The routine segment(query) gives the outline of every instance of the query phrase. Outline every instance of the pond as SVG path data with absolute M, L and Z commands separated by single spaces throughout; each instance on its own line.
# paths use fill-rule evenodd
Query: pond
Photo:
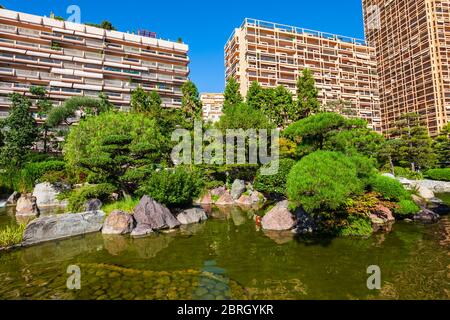
M 439 223 L 431 225 L 397 222 L 390 233 L 378 233 L 369 238 L 295 239 L 292 233 L 265 232 L 257 228 L 253 218 L 254 212 L 233 208 L 220 210 L 216 208 L 211 213 L 212 217 L 205 223 L 182 228 L 174 232 L 137 239 L 121 236 L 104 236 L 98 233 L 14 251 L 0 253 L 0 299 L 285 299 L 450 299 L 450 286 L 448 274 L 450 265 L 450 217 L 446 216 Z M 382 276 L 382 289 L 373 291 L 367 288 L 367 268 L 372 265 L 380 266 Z M 67 272 L 69 266 L 78 266 L 81 272 L 81 290 L 68 290 L 66 283 L 70 276 Z M 0 214 L 0 227 L 11 222 L 13 215 L 4 210 Z

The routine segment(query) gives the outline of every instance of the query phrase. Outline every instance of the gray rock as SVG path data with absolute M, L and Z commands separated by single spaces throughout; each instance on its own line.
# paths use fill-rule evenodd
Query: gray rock
M 238 200 L 241 196 L 246 190 L 246 188 L 245 181 L 236 179 L 233 183 L 232 185 L 231 192 L 231 196 L 233 199 L 234 200 Z
M 92 211 L 96 211 L 101 209 L 103 205 L 102 201 L 98 199 L 91 199 L 87 201 L 84 206 L 86 212 Z
M 16 205 L 18 200 L 20 197 L 20 193 L 19 193 L 16 191 L 14 191 L 8 198 L 6 202 L 6 205 Z
M 424 209 L 413 217 L 414 221 L 424 223 L 428 223 L 426 224 L 438 222 L 440 220 L 440 216 L 436 213 L 432 211 L 427 209 Z
M 141 224 L 149 226 L 152 230 L 169 229 L 177 228 L 180 224 L 176 218 L 172 214 L 167 207 L 157 202 L 148 196 L 144 196 L 134 210 L 134 217 L 138 225 L 142 225 Z
M 95 211 L 93 212 L 89 212 L 73 214 L 72 213 L 66 214 L 46 216 L 33 220 L 26 228 L 24 233 L 23 242 L 24 245 L 31 245 L 53 240 L 68 238 L 74 236 L 86 234 L 95 232 L 99 232 L 102 228 L 105 215 L 103 211 Z
M 192 208 L 183 211 L 177 215 L 177 219 L 182 225 L 186 225 L 196 223 L 198 223 L 207 219 L 208 218 L 204 210 L 200 208 Z
M 120 234 L 120 235 L 132 233 L 134 226 L 134 220 L 133 216 L 125 212 L 118 210 L 114 210 L 106 219 L 103 225 L 102 232 L 103 234 L 114 235 Z
M 295 233 L 300 235 L 311 234 L 317 231 L 318 230 L 318 226 L 314 218 L 312 217 L 306 212 L 301 208 L 298 208 L 295 213 L 295 215 L 297 220 L 295 229 Z
M 67 205 L 67 201 L 58 201 L 57 196 L 61 193 L 61 189 L 56 187 L 56 186 L 47 182 L 43 182 L 45 183 L 40 183 L 35 186 L 33 192 L 33 196 L 36 197 L 38 207 L 64 206 Z
M 433 199 L 429 199 L 429 203 L 428 208 L 429 209 L 436 213 L 440 215 L 445 215 L 450 213 L 450 207 L 446 204 L 441 199 L 435 198 L 431 198 Z
M 289 204 L 287 200 L 279 203 L 273 208 L 262 218 L 261 225 L 264 230 L 274 230 L 279 231 L 286 230 L 290 230 L 294 228 L 296 224 L 296 221 L 293 214 L 289 211 L 288 206 Z
M 220 197 L 227 191 L 225 186 L 221 186 L 223 187 L 218 187 L 214 189 L 211 190 L 210 193 L 213 197 L 214 196 Z
M 24 194 L 18 199 L 16 207 L 16 215 L 21 216 L 39 216 L 40 213 L 39 208 L 37 205 L 37 201 L 36 197 L 32 196 L 32 194 Z
M 138 224 L 136 228 L 131 232 L 131 236 L 134 237 L 143 237 L 153 233 L 153 232 L 152 228 L 148 225 L 142 224 Z

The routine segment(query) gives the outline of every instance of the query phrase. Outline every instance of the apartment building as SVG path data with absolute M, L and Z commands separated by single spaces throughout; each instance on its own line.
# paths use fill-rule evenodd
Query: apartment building
M 217 122 L 222 115 L 222 111 L 224 103 L 224 93 L 202 93 L 200 96 L 203 107 L 203 113 L 202 111 L 203 120 L 213 122 Z
M 46 86 L 53 104 L 58 105 L 70 97 L 82 95 L 96 98 L 102 90 L 118 108 L 125 110 L 129 108 L 131 91 L 139 86 L 147 90 L 156 90 L 160 94 L 165 107 L 181 107 L 181 85 L 186 81 L 189 74 L 188 45 L 154 38 L 153 36 L 143 36 L 115 31 L 109 31 L 81 24 L 77 24 L 13 11 L 0 9 L 0 116 L 7 116 L 10 103 L 7 95 L 13 92 L 24 93 L 28 92 L 30 86 Z
M 282 85 L 288 88 L 294 93 L 296 92 L 296 81 L 303 69 L 308 68 L 313 72 L 318 90 L 320 100 L 323 105 L 339 102 L 345 102 L 353 115 L 366 119 L 370 127 L 377 131 L 381 131 L 381 118 L 379 106 L 378 79 L 375 53 L 375 49 L 367 45 L 364 40 L 335 35 L 301 28 L 247 18 L 240 27 L 233 32 L 225 46 L 225 57 L 226 79 L 234 78 L 240 83 L 241 93 L 245 96 L 252 82 L 257 80 L 263 87 L 272 88 Z
M 380 79 L 380 98 L 383 127 L 384 131 L 388 131 L 403 113 L 417 112 L 428 128 L 431 135 L 436 135 L 440 130 L 450 119 L 450 0 L 363 0 L 366 39 L 377 51 L 378 72 Z

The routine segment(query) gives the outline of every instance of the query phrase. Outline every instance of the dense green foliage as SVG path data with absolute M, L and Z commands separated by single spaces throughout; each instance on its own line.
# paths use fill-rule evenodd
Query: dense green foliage
M 410 216 L 416 214 L 420 212 L 420 209 L 413 201 L 404 199 L 398 202 L 398 208 L 395 209 L 395 214 L 401 216 Z
M 254 183 L 254 187 L 256 190 L 265 194 L 269 194 L 278 197 L 282 196 L 286 196 L 286 183 L 287 177 L 292 168 L 296 162 L 291 159 L 279 159 L 279 169 L 276 175 L 262 175 L 260 170 L 258 170 Z
M 3 247 L 7 247 L 20 244 L 22 242 L 23 238 L 23 233 L 25 229 L 26 225 L 22 224 L 17 225 L 15 224 L 10 226 L 6 226 L 4 229 L 0 230 L 0 248 Z
M 155 200 L 170 207 L 182 207 L 192 204 L 193 199 L 200 195 L 202 188 L 202 179 L 198 172 L 195 171 L 186 167 L 179 166 L 174 169 L 167 169 L 153 172 L 151 176 L 141 187 L 139 191 L 141 195 L 149 195 Z
M 109 111 L 110 105 L 105 105 L 102 100 L 85 97 L 80 97 L 76 96 L 66 100 L 62 106 L 53 108 L 48 115 L 47 122 L 48 126 L 55 127 L 61 124 L 71 125 L 73 122 L 70 121 L 70 119 L 75 118 L 77 112 L 80 112 L 82 118 L 100 114 L 101 113 Z
M 227 83 L 224 93 L 224 102 L 223 111 L 226 112 L 229 108 L 237 105 L 243 102 L 243 98 L 241 94 L 240 93 L 240 87 L 238 82 L 233 78 L 231 78 Z
M 376 175 L 370 180 L 370 185 L 373 191 L 377 192 L 383 196 L 387 200 L 396 201 L 400 201 L 404 199 L 410 199 L 410 194 L 406 191 L 401 183 L 395 179 L 388 177 L 380 175 Z
M 152 117 L 156 118 L 160 116 L 162 112 L 162 101 L 159 95 L 156 91 L 152 91 L 149 93 L 145 91 L 140 87 L 139 87 L 131 92 L 131 108 L 133 112 L 142 113 Z
M 432 180 L 445 181 L 450 181 L 450 168 L 444 168 L 440 169 L 439 168 L 435 169 L 431 169 L 427 171 L 426 170 L 425 176 L 430 179 Z
M 335 210 L 346 204 L 350 197 L 362 193 L 364 189 L 364 184 L 358 176 L 358 168 L 354 161 L 349 157 L 337 152 L 323 151 L 317 151 L 305 157 L 294 166 L 288 176 L 287 183 L 287 192 L 290 200 L 300 203 L 308 212 L 313 212 L 317 210 Z
M 435 140 L 433 146 L 433 148 L 436 154 L 438 164 L 442 167 L 450 167 L 450 123 L 443 128 L 438 136 Z
M 200 100 L 198 89 L 192 81 L 188 81 L 183 84 L 181 89 L 182 91 L 182 110 L 186 119 L 199 119 L 202 114 L 202 104 Z
M 74 169 L 84 169 L 98 177 L 98 181 L 89 182 L 108 182 L 127 193 L 132 193 L 147 175 L 162 159 L 163 139 L 155 120 L 135 114 L 108 112 L 95 117 L 90 117 L 80 122 L 78 126 L 72 128 L 69 134 L 64 148 L 65 158 L 69 166 Z
M 372 234 L 373 230 L 371 222 L 367 217 L 351 216 L 349 216 L 348 219 L 347 225 L 341 228 L 337 231 L 338 235 L 343 236 L 369 236 Z
M 140 200 L 139 198 L 127 198 L 111 203 L 109 203 L 103 206 L 102 209 L 108 216 L 112 211 L 117 210 L 123 211 L 132 214 L 135 207 L 139 204 Z
M 274 128 L 274 126 L 262 111 L 254 108 L 245 103 L 241 103 L 230 107 L 225 110 L 223 115 L 220 119 L 218 123 L 216 124 L 218 128 L 222 130 L 231 129 L 241 129 L 245 130 L 250 129 L 269 129 Z
M 422 126 L 419 115 L 415 113 L 408 113 L 403 115 L 395 124 L 395 129 L 391 132 L 399 141 L 396 147 L 392 149 L 394 159 L 403 167 L 410 167 L 412 171 L 423 170 L 431 167 L 435 164 L 436 158 L 432 148 L 432 140 L 428 134 L 426 127 Z
M 26 97 L 18 94 L 11 94 L 10 98 L 12 102 L 9 115 L 7 118 L 0 122 L 0 128 L 2 138 L 0 152 L 0 165 L 4 168 L 20 168 L 25 158 L 38 136 L 38 130 L 35 121 L 30 112 L 31 104 L 30 100 Z
M 73 191 L 68 195 L 68 200 L 69 204 L 68 209 L 73 212 L 80 212 L 84 211 L 86 202 L 91 199 L 98 199 L 104 202 L 108 201 L 112 193 L 116 192 L 117 188 L 113 185 L 106 183 L 95 185 L 87 185 Z

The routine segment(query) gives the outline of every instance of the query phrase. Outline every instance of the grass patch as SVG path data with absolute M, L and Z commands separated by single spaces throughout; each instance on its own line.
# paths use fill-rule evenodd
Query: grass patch
M 108 216 L 112 211 L 116 210 L 119 210 L 132 214 L 134 209 L 138 204 L 140 200 L 140 199 L 135 198 L 137 199 L 129 198 L 131 199 L 124 199 L 113 203 L 107 204 L 102 207 L 102 209 Z
M 18 225 L 12 225 L 6 226 L 6 228 L 2 230 L 0 230 L 0 247 L 7 247 L 19 244 L 22 242 L 23 238 L 23 233 L 27 225 L 21 224 Z

